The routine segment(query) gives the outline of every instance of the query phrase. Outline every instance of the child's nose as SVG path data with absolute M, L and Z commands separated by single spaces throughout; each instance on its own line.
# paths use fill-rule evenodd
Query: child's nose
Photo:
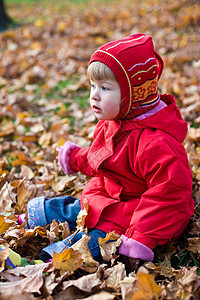
M 91 99 L 98 101 L 100 100 L 100 94 L 98 90 L 99 89 L 93 89 L 95 90 L 91 91 Z

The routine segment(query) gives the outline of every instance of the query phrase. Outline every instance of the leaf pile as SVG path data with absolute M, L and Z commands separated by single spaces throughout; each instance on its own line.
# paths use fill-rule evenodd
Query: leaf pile
M 54 221 L 46 228 L 25 229 L 24 224 L 20 226 L 16 224 L 16 215 L 25 212 L 29 200 L 38 196 L 72 195 L 78 198 L 87 180 L 85 175 L 71 176 L 64 175 L 56 159 L 58 145 L 63 145 L 66 140 L 70 140 L 84 147 L 90 145 L 95 125 L 95 118 L 88 105 L 89 85 L 86 75 L 87 64 L 92 53 L 101 45 L 107 42 L 133 33 L 142 32 L 152 35 L 156 49 L 164 59 L 165 67 L 159 86 L 161 93 L 170 93 L 176 96 L 177 103 L 184 118 L 188 123 L 188 134 L 184 143 L 193 175 L 193 197 L 196 203 L 195 212 L 185 234 L 179 243 L 175 245 L 171 243 L 155 249 L 155 263 L 146 263 L 135 273 L 127 274 L 125 268 L 116 255 L 117 239 L 110 249 L 105 241 L 100 241 L 102 253 L 105 263 L 100 265 L 92 259 L 87 246 L 88 240 L 83 238 L 74 248 L 62 250 L 61 255 L 55 254 L 52 263 L 38 264 L 20 267 L 12 270 L 4 270 L 3 263 L 1 268 L 0 299 L 35 299 L 36 297 L 50 299 L 182 299 L 198 299 L 200 283 L 199 279 L 200 253 L 200 80 L 200 10 L 198 1 L 188 0 L 183 1 L 175 0 L 162 1 L 156 0 L 88 1 L 72 2 L 66 1 L 34 1 L 31 5 L 21 0 L 17 5 L 11 4 L 7 6 L 10 15 L 22 25 L 0 33 L 0 212 L 0 244 L 4 244 L 5 248 L 0 254 L 0 263 L 8 256 L 9 248 L 17 252 L 30 263 L 36 263 L 42 248 L 49 244 L 63 239 L 71 234 L 67 222 L 59 224 Z M 78 225 L 83 226 L 81 219 Z

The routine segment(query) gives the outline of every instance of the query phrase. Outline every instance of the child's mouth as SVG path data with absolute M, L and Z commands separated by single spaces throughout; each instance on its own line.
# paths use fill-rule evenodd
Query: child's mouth
M 92 107 L 95 113 L 100 113 L 101 111 L 101 109 L 94 105 Z

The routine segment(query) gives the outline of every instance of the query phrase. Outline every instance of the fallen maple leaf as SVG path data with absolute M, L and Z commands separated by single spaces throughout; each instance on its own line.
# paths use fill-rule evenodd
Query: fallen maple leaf
M 138 270 L 136 283 L 134 289 L 134 293 L 131 299 L 132 300 L 139 300 L 143 299 L 148 300 L 158 300 L 159 298 L 160 293 L 161 289 L 156 283 L 153 275 L 144 273 L 139 271 Z
M 52 258 L 53 265 L 54 267 L 66 272 L 67 271 L 70 273 L 72 273 L 79 268 L 82 264 L 83 260 L 82 260 L 80 252 L 70 247 L 71 248 L 66 249 L 62 252 L 59 253 L 53 252 L 53 260 Z

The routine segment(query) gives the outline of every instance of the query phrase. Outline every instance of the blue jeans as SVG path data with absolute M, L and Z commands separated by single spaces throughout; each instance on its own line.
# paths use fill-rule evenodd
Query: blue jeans
M 28 204 L 28 221 L 30 227 L 43 226 L 51 223 L 54 219 L 58 222 L 62 222 L 67 221 L 69 225 L 70 229 L 75 229 L 77 224 L 76 225 L 77 216 L 81 209 L 80 200 L 70 196 L 63 196 L 59 197 L 55 197 L 48 199 L 44 197 L 38 197 L 31 200 Z M 99 237 L 103 238 L 106 236 L 106 232 L 97 229 L 93 229 L 89 232 L 90 240 L 88 246 L 92 256 L 94 259 L 100 262 L 102 259 L 98 242 Z M 41 253 L 41 259 L 45 261 L 53 256 L 53 251 L 60 253 L 61 251 L 72 237 L 73 234 L 67 238 L 63 240 L 50 245 L 44 248 Z M 68 248 L 80 239 L 86 233 L 80 232 L 74 236 L 71 242 L 66 248 Z

